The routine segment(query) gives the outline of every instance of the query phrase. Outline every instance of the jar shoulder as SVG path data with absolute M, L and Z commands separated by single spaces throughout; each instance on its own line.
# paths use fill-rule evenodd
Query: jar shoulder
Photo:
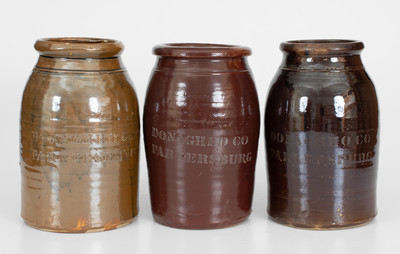
M 326 71 L 295 71 L 279 70 L 271 83 L 271 88 L 286 90 L 286 88 L 308 92 L 336 93 L 346 88 L 359 89 L 357 90 L 364 89 L 368 87 L 373 87 L 373 83 L 364 69 L 360 69 L 356 71 L 334 71 L 330 72 Z
M 34 70 L 25 88 L 22 101 L 21 116 L 28 115 L 38 115 L 42 117 L 51 116 L 62 119 L 75 119 L 79 114 L 78 120 L 86 120 L 94 115 L 106 115 L 110 118 L 118 118 L 122 115 L 133 114 L 137 114 L 138 110 L 138 104 L 137 97 L 128 76 L 124 72 L 104 73 L 89 73 L 47 72 Z
M 230 118 L 248 115 L 259 117 L 259 105 L 257 93 L 251 74 L 249 72 L 221 73 L 215 75 L 207 74 L 202 74 L 188 75 L 185 73 L 161 72 L 155 71 L 150 81 L 146 97 L 145 106 L 145 113 L 163 115 L 175 118 L 172 113 L 194 118 Z
M 345 129 L 362 128 L 366 129 L 378 127 L 378 102 L 374 86 L 365 71 L 361 71 L 337 72 L 303 72 L 283 71 L 278 73 L 271 86 L 267 101 L 265 122 L 271 126 L 273 122 L 279 124 L 280 128 L 284 128 L 304 130 L 334 130 L 339 131 Z
M 283 71 L 278 72 L 271 85 L 268 97 L 268 103 L 275 104 L 282 100 L 289 101 L 309 100 L 310 102 L 321 105 L 329 105 L 334 104 L 336 96 L 346 97 L 348 101 L 377 107 L 377 98 L 375 88 L 370 78 L 364 70 L 359 71 L 337 72 L 305 72 Z

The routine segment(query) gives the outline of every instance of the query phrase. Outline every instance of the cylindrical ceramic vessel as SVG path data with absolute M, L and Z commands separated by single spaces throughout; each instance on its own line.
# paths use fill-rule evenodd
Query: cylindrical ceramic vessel
M 330 229 L 356 226 L 367 223 L 376 216 L 376 189 L 378 158 L 378 103 L 374 87 L 363 67 L 360 57 L 360 52 L 364 47 L 362 42 L 347 40 L 306 40 L 302 41 L 291 41 L 280 44 L 284 55 L 282 64 L 272 83 L 267 102 L 265 120 L 265 136 L 266 140 L 269 184 L 269 198 L 268 213 L 277 222 L 295 227 L 315 229 Z
M 252 52 L 245 47 L 211 44 L 167 44 L 154 47 L 154 54 L 159 57 L 148 87 L 144 110 L 144 134 L 149 177 L 152 209 L 155 220 L 160 223 L 171 227 L 193 229 L 203 229 L 220 228 L 235 225 L 247 218 L 251 211 L 255 167 L 259 133 L 259 106 L 255 86 L 245 58 Z
M 121 42 L 113 40 L 89 38 L 53 38 L 37 40 L 35 48 L 41 55 L 26 86 L 22 99 L 20 139 L 21 156 L 20 161 L 22 176 L 22 216 L 28 225 L 43 230 L 58 232 L 86 232 L 110 230 L 129 224 L 137 216 L 139 122 L 138 103 L 133 87 L 119 57 L 123 47 Z

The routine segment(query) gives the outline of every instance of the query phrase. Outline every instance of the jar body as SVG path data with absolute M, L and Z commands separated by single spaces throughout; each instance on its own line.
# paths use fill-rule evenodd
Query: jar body
M 105 59 L 81 59 L 53 58 L 41 56 L 26 86 L 23 97 L 21 112 L 21 157 L 20 161 L 22 176 L 22 216 L 27 224 L 38 229 L 57 232 L 86 232 L 110 230 L 129 224 L 137 214 L 139 127 L 138 105 L 136 95 L 125 71 L 121 68 L 119 58 Z M 111 68 L 103 68 L 106 61 Z M 55 68 L 62 66 L 62 70 Z
M 358 62 L 359 55 L 351 56 L 331 55 L 322 57 L 309 55 L 298 62 L 297 68 L 292 65 L 293 61 L 287 57 L 272 84 L 267 102 L 265 120 L 265 136 L 266 140 L 269 183 L 269 198 L 268 213 L 274 220 L 290 226 L 317 229 L 328 229 L 357 226 L 365 223 L 376 217 L 376 189 L 378 154 L 378 105 L 374 87 L 361 64 L 350 66 L 348 62 Z M 312 66 L 307 66 L 306 57 L 316 63 Z M 344 67 L 331 66 L 333 62 L 344 63 Z M 313 69 L 318 65 L 318 69 Z
M 152 211 L 156 221 L 165 225 L 178 228 L 199 229 L 221 228 L 237 224 L 249 216 L 251 208 L 259 132 L 259 105 L 253 80 L 243 57 L 228 59 L 180 59 L 160 57 L 149 84 L 144 109 L 144 135 L 149 177 Z

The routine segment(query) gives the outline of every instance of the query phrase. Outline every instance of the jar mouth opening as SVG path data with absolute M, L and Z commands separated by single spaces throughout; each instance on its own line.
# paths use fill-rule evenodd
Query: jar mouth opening
M 95 43 L 114 43 L 117 41 L 115 40 L 108 39 L 94 38 L 75 37 L 60 37 L 62 38 L 57 38 L 39 39 L 42 40 L 46 40 L 51 42 L 70 43 L 86 43 L 90 44 Z
M 75 37 L 58 37 L 54 38 L 46 38 L 38 39 L 35 44 L 35 48 L 42 56 L 58 57 L 81 58 L 104 58 L 115 57 L 122 53 L 123 48 L 124 48 L 123 44 L 119 41 L 111 39 L 97 38 Z
M 294 40 L 283 42 L 280 47 L 282 51 L 287 52 L 293 52 L 309 54 L 325 54 L 356 51 L 361 51 L 364 47 L 363 43 L 357 40 L 337 39 L 312 39 L 310 40 Z
M 242 57 L 251 55 L 251 51 L 249 47 L 241 46 L 224 44 L 202 43 L 168 43 L 158 45 L 153 48 L 153 54 L 164 57 L 189 58 L 221 58 Z
M 310 40 L 295 40 L 287 41 L 287 43 L 298 44 L 302 44 L 306 43 L 313 44 L 333 44 L 331 43 L 337 44 L 335 43 L 344 44 L 359 42 L 355 40 L 337 39 L 312 39 Z

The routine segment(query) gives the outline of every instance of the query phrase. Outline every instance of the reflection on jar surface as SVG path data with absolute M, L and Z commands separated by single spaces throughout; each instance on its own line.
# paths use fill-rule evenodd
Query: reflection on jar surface
M 245 47 L 209 44 L 168 44 L 155 47 L 154 53 L 159 56 L 148 88 L 144 110 L 144 135 L 149 176 L 151 200 L 153 215 L 157 222 L 171 227 L 197 229 L 219 228 L 235 225 L 247 218 L 250 214 L 254 182 L 254 175 L 259 133 L 259 106 L 255 87 L 245 58 L 251 51 Z
M 280 44 L 284 55 L 282 64 L 272 83 L 268 97 L 265 116 L 265 134 L 267 153 L 269 184 L 269 197 L 268 212 L 272 219 L 283 224 L 300 228 L 327 229 L 349 227 L 365 224 L 376 216 L 376 188 L 378 157 L 378 104 L 374 87 L 361 62 L 360 53 L 364 46 L 361 42 L 342 40 L 316 40 L 312 41 L 291 41 Z
M 21 114 L 21 158 L 20 162 L 22 177 L 22 216 L 27 224 L 38 229 L 57 232 L 86 232 L 110 230 L 129 224 L 137 215 L 139 120 L 137 98 L 119 57 L 123 47 L 121 42 L 105 39 L 75 38 L 54 38 L 37 40 L 35 47 L 41 55 L 26 86 L 23 96 Z

